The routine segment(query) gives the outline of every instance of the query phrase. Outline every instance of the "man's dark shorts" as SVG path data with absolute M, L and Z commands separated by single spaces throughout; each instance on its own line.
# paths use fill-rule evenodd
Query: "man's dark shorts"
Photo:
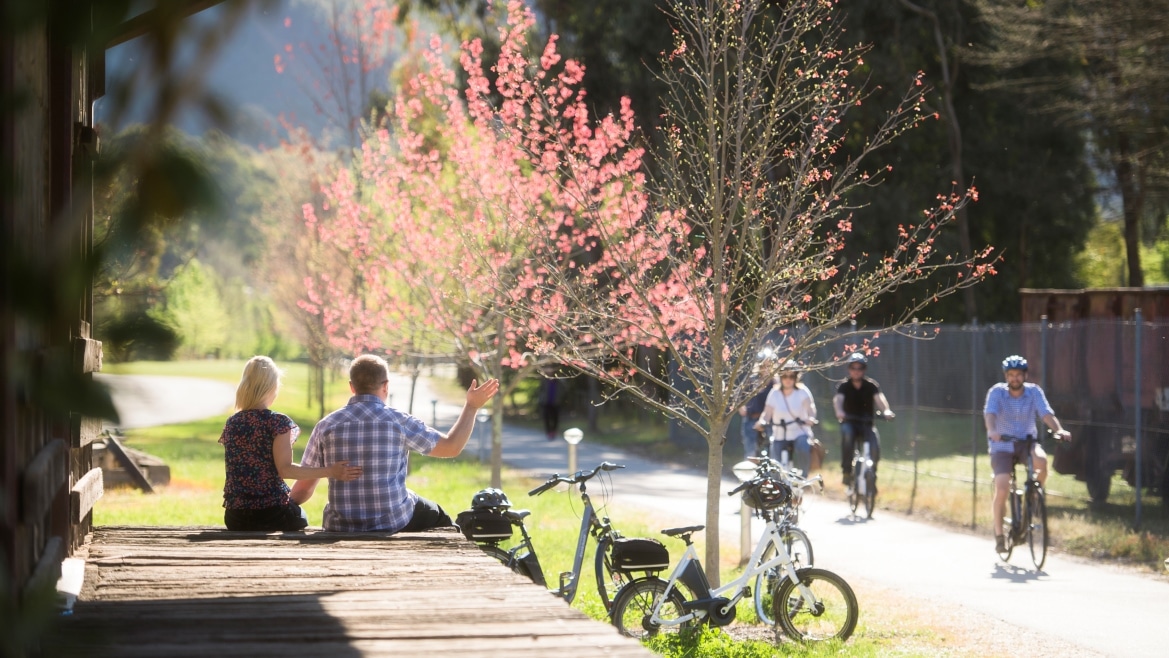
M 290 502 L 287 507 L 275 507 L 255 510 L 247 509 L 225 509 L 224 520 L 228 530 L 237 531 L 292 531 L 304 529 L 308 524 L 307 516 L 297 504 Z
M 990 454 L 992 470 L 993 475 L 1009 474 L 1015 465 L 1024 463 L 1028 442 L 1024 441 L 1012 441 L 1013 445 L 1013 452 L 993 452 Z M 1039 458 L 1046 458 L 1046 454 L 1041 447 L 1036 442 L 1035 447 L 1035 456 Z
M 454 524 L 449 516 L 438 504 L 419 496 L 411 520 L 400 532 L 416 532 L 432 528 L 453 526 Z

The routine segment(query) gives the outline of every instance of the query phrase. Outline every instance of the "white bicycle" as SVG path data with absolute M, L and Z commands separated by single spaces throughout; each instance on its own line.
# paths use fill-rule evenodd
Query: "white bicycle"
M 809 642 L 849 638 L 856 627 L 859 611 L 855 595 L 843 578 L 827 570 L 808 567 L 798 569 L 792 561 L 779 528 L 772 516 L 755 548 L 746 570 L 736 579 L 718 588 L 711 588 L 691 539 L 693 534 L 704 529 L 701 525 L 662 530 L 664 535 L 680 538 L 688 548 L 665 582 L 656 576 L 637 579 L 626 584 L 618 593 L 613 605 L 612 620 L 619 631 L 630 637 L 643 638 L 662 632 L 676 632 L 705 623 L 714 626 L 725 626 L 735 620 L 737 603 L 751 592 L 750 584 L 772 571 L 783 574 L 773 589 L 771 617 L 776 630 L 775 641 L 780 642 L 780 631 L 795 640 Z M 730 494 L 742 492 L 747 503 L 757 509 L 776 510 L 792 499 L 792 488 L 770 473 L 743 483 Z M 773 550 L 776 554 L 768 559 L 764 554 Z
M 758 460 L 757 475 L 777 472 L 792 489 L 792 498 L 786 503 L 775 510 L 755 508 L 755 515 L 767 522 L 774 522 L 782 539 L 782 543 L 796 570 L 814 566 L 814 554 L 811 541 L 805 531 L 798 526 L 800 507 L 805 489 L 815 486 L 823 491 L 823 481 L 820 475 L 805 479 L 795 470 L 775 471 L 776 463 L 764 458 Z M 760 622 L 770 625 L 775 623 L 772 613 L 773 594 L 785 576 L 778 566 L 766 570 L 757 576 L 752 588 L 756 614 Z M 761 560 L 766 563 L 776 557 L 779 551 L 775 546 L 768 546 L 763 552 Z

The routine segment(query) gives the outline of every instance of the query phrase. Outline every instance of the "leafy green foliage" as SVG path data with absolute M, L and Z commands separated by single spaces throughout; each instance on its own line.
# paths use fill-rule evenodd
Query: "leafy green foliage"
M 1077 255 L 1074 262 L 1076 278 L 1084 287 L 1119 287 L 1125 285 L 1126 269 L 1125 242 L 1121 222 L 1100 222 L 1093 227 L 1089 234 L 1083 251 Z M 1169 235 L 1149 245 L 1142 244 L 1140 248 L 1142 256 L 1141 260 L 1146 282 L 1153 285 L 1169 283 Z
M 177 352 L 185 356 L 210 354 L 245 356 L 260 353 L 282 358 L 300 354 L 293 332 L 282 324 L 263 259 L 274 225 L 294 218 L 271 216 L 267 200 L 288 193 L 281 189 L 272 159 L 215 131 L 197 139 L 167 131 L 159 158 L 162 163 L 145 181 L 172 175 L 191 182 L 191 188 L 167 190 L 165 185 L 136 181 L 126 173 L 109 177 L 97 193 L 96 225 L 103 266 L 95 283 L 97 336 L 106 342 L 111 361 L 169 357 Z M 140 126 L 113 138 L 108 158 L 114 162 L 143 138 Z M 151 194 L 133 194 L 138 189 Z
M 227 338 L 228 320 L 226 312 L 221 303 L 217 286 L 212 274 L 202 267 L 198 259 L 193 259 L 177 272 L 167 288 L 166 303 L 160 308 L 152 309 L 147 314 L 174 329 L 182 341 L 184 355 L 197 357 L 219 353 Z

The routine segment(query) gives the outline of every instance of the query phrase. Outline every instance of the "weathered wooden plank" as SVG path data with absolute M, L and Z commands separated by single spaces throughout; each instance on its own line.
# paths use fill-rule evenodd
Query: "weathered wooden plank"
M 101 342 L 87 337 L 74 337 L 73 342 L 73 356 L 75 372 L 84 373 L 98 372 L 102 369 L 103 354 Z
M 70 415 L 71 427 L 71 447 L 75 449 L 84 447 L 91 444 L 101 436 L 102 430 L 102 419 L 82 415 L 74 413 Z
M 97 500 L 104 494 L 102 472 L 101 468 L 93 468 L 81 477 L 73 487 L 71 493 L 72 524 L 79 525 L 85 517 L 92 509 Z
M 543 656 L 570 652 L 574 655 L 650 656 L 637 642 L 620 636 L 611 625 L 590 619 L 558 598 L 501 566 L 456 532 L 444 531 L 395 536 L 310 532 L 277 534 L 233 533 L 205 528 L 182 529 L 96 528 L 90 546 L 85 588 L 48 652 L 79 653 L 94 656 L 285 656 L 290 655 L 370 656 L 446 654 L 465 656 Z
M 302 642 L 251 642 L 223 643 L 127 645 L 71 647 L 74 651 L 84 647 L 86 657 L 99 658 L 107 656 L 118 658 L 156 658 L 162 656 L 177 658 L 203 658 L 209 654 L 220 658 L 286 658 L 290 655 L 329 656 L 333 658 L 352 658 L 364 656 L 394 656 L 456 655 L 462 658 L 520 657 L 545 658 L 552 655 L 631 657 L 645 658 L 654 655 L 638 645 L 590 643 L 587 638 L 560 638 L 552 639 L 535 635 L 501 641 L 478 642 L 461 639 L 452 641 L 431 641 L 409 640 L 318 642 L 307 645 Z
M 25 469 L 23 475 L 23 491 L 22 518 L 26 524 L 37 525 L 49 509 L 58 493 L 68 482 L 68 451 L 66 441 L 59 439 L 55 439 L 42 447 Z

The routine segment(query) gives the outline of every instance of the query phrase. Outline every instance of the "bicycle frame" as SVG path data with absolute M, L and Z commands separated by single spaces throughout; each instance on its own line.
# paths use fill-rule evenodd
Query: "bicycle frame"
M 795 568 L 784 546 L 779 529 L 774 520 L 769 519 L 762 536 L 755 548 L 748 564 L 753 565 L 748 568 L 736 579 L 715 589 L 711 589 L 696 551 L 687 533 L 682 539 L 688 544 L 685 552 L 670 574 L 665 591 L 653 605 L 650 623 L 666 626 L 680 625 L 693 620 L 704 621 L 716 610 L 719 616 L 710 618 L 713 624 L 724 625 L 734 619 L 733 611 L 738 602 L 746 595 L 750 583 L 759 573 L 781 566 L 784 576 L 797 584 L 804 599 L 814 604 L 815 598 L 811 591 L 798 580 Z M 660 617 L 661 606 L 668 600 L 670 592 L 676 589 L 679 582 L 686 586 L 694 598 L 683 597 L 690 612 L 674 619 L 664 619 Z M 759 562 L 769 545 L 775 545 L 777 556 L 765 562 Z M 727 599 L 724 595 L 734 592 L 733 596 Z
M 1034 466 L 1034 448 L 1039 442 L 1036 437 L 1029 436 L 1024 439 L 1018 439 L 1027 443 L 1023 463 L 1012 466 L 1007 504 L 1011 517 L 1011 528 L 1010 539 L 1013 545 L 1021 544 L 1023 539 L 1023 524 L 1026 513 L 1026 496 L 1029 491 L 1040 488 L 1037 473 Z M 1020 490 L 1016 471 L 1019 465 L 1023 466 L 1026 473 Z M 1014 509 L 1017 501 L 1019 509 Z
M 871 456 L 871 445 L 867 439 L 863 443 L 863 450 L 859 447 L 854 449 L 853 464 L 853 485 L 856 489 L 858 493 L 862 495 L 866 493 L 866 483 L 864 475 L 868 470 L 872 469 L 873 464 Z
M 572 572 L 561 572 L 558 590 L 553 590 L 556 594 L 563 597 L 569 603 L 573 602 L 578 588 L 585 555 L 587 551 L 588 538 L 593 535 L 597 536 L 599 546 L 599 537 L 604 533 L 610 531 L 607 523 L 603 525 L 598 522 L 596 514 L 590 498 L 583 488 L 585 484 L 581 483 L 581 495 L 584 506 L 576 549 L 574 555 Z M 565 581 L 565 575 L 570 576 L 567 581 Z

